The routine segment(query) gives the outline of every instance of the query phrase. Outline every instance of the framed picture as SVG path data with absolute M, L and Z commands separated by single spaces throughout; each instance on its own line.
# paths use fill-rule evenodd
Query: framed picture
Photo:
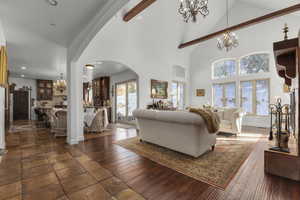
M 167 99 L 168 97 L 168 83 L 167 81 L 163 81 L 153 80 L 152 78 L 151 83 L 151 98 L 160 99 Z
M 204 97 L 205 95 L 205 89 L 196 89 L 196 96 L 200 97 Z

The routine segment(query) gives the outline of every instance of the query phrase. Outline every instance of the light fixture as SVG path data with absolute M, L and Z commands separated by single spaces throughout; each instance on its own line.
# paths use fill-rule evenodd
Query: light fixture
M 25 66 L 21 66 L 22 71 L 23 70 L 26 70 L 28 68 Z
M 96 61 L 95 64 L 100 65 L 104 63 L 101 61 Z
M 197 16 L 199 12 L 203 17 L 205 17 L 209 14 L 208 5 L 208 0 L 180 0 L 180 6 L 178 12 L 183 16 L 184 20 L 186 23 L 189 22 L 189 19 L 192 18 L 192 21 L 195 22 L 197 21 Z
M 22 74 L 21 77 L 24 78 L 26 76 Z
M 56 81 L 55 80 L 54 87 L 56 90 L 61 92 L 62 93 L 65 89 L 66 91 L 67 86 L 66 82 L 63 77 L 63 73 L 60 74 L 60 79 Z
M 238 38 L 234 32 L 233 32 L 228 31 L 224 33 L 222 37 L 217 39 L 218 40 L 217 45 L 218 49 L 221 50 L 226 49 L 226 51 L 230 51 L 233 48 L 238 47 L 239 44 L 238 39 Z M 226 7 L 227 23 L 227 27 L 229 27 L 229 21 L 228 0 L 226 0 Z
M 91 64 L 87 64 L 84 66 L 88 69 L 94 69 L 95 67 L 96 66 Z
M 46 0 L 47 3 L 52 6 L 57 6 L 58 5 L 58 1 L 56 0 Z

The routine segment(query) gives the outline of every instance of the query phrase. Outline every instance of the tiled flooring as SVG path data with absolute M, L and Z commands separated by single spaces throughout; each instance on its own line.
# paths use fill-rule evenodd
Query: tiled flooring
M 28 200 L 52 200 L 56 199 L 63 200 L 101 200 L 105 200 L 144 199 L 142 196 L 132 190 L 123 182 L 109 171 L 103 167 L 97 162 L 93 160 L 78 146 L 71 147 L 64 143 L 65 138 L 56 139 L 46 130 L 36 130 L 31 132 L 11 133 L 7 135 L 8 154 L 1 158 L 0 167 L 0 200 L 17 200 L 21 199 Z M 135 133 L 127 133 L 126 130 L 125 137 L 130 134 L 134 137 Z M 88 148 L 89 141 L 86 142 Z M 85 143 L 80 146 L 83 147 Z

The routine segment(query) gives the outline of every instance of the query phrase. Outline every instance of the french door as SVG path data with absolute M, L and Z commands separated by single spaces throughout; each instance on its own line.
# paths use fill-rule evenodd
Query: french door
M 213 105 L 216 107 L 236 107 L 236 84 L 234 83 L 223 83 L 219 84 L 214 84 L 213 87 Z
M 137 81 L 135 80 L 125 81 L 127 82 L 117 83 L 116 86 L 116 121 L 121 122 L 131 122 L 134 120 L 133 115 L 133 111 L 137 108 L 138 104 L 137 95 Z

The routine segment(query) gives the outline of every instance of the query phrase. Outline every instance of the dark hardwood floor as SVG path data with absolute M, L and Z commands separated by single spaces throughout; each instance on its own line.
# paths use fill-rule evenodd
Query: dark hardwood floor
M 244 163 L 232 181 L 224 191 L 179 173 L 136 154 L 113 143 L 120 140 L 136 136 L 135 129 L 114 128 L 109 135 L 101 137 L 86 137 L 86 141 L 71 147 L 65 144 L 62 138 L 56 139 L 46 130 L 38 130 L 8 134 L 7 141 L 9 153 L 3 157 L 0 166 L 0 200 L 5 199 L 71 199 L 132 199 L 175 200 L 251 200 L 300 200 L 300 183 L 279 177 L 269 175 L 264 173 L 264 156 L 263 152 L 267 147 L 267 140 L 259 141 L 253 151 Z M 15 169 L 8 169 L 9 165 L 14 165 Z M 13 188 L 14 193 L 8 195 Z M 94 194 L 87 198 L 88 193 Z

